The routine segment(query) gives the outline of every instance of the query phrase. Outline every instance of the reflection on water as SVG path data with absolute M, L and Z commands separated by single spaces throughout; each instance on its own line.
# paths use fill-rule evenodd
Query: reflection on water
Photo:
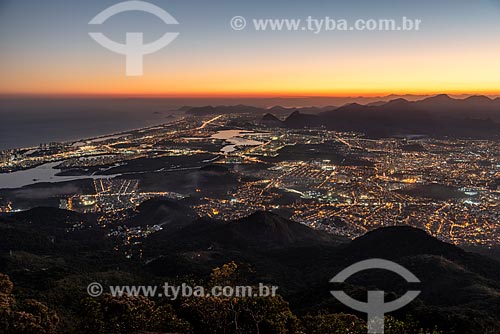
M 55 167 L 62 163 L 63 161 L 47 163 L 31 169 L 8 173 L 0 174 L 0 189 L 9 188 L 18 188 L 38 183 L 48 182 L 53 183 L 63 182 L 89 178 L 96 179 L 112 178 L 120 175 L 98 175 L 66 176 L 56 176 L 62 171 L 59 169 L 53 167 Z M 241 137 L 244 136 L 250 136 L 261 135 L 261 133 L 256 133 L 252 131 L 238 130 L 224 130 L 216 133 L 210 138 L 225 140 L 228 144 L 221 149 L 221 152 L 226 153 L 234 152 L 238 146 L 254 146 L 261 145 L 262 142 Z
M 37 183 L 48 182 L 55 183 L 83 179 L 87 179 L 91 178 L 95 179 L 104 178 L 111 178 L 117 175 L 103 175 L 81 176 L 56 176 L 57 173 L 61 172 L 61 169 L 53 168 L 62 163 L 60 162 L 53 162 L 41 165 L 37 167 L 25 170 L 8 173 L 0 174 L 0 189 L 7 188 L 18 188 Z
M 255 146 L 263 144 L 262 142 L 241 137 L 244 136 L 250 136 L 261 135 L 261 133 L 256 133 L 252 131 L 238 130 L 224 130 L 218 132 L 210 137 L 216 139 L 223 139 L 230 144 L 225 146 L 221 149 L 221 152 L 226 153 L 234 152 L 237 146 Z

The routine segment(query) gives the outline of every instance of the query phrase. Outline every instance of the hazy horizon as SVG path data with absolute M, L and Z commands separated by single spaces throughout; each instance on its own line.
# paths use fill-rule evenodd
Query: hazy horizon
M 461 1 L 444 0 L 434 1 L 379 1 L 375 3 L 363 0 L 349 2 L 316 0 L 305 3 L 280 0 L 271 2 L 257 1 L 250 3 L 223 0 L 211 1 L 168 1 L 155 0 L 150 2 L 168 11 L 180 24 L 167 26 L 151 14 L 138 12 L 122 13 L 96 28 L 87 24 L 97 14 L 118 1 L 69 1 L 53 0 L 41 2 L 2 0 L 0 4 L 0 40 L 2 51 L 0 94 L 45 95 L 210 96 L 348 96 L 402 94 L 429 95 L 443 93 L 500 95 L 499 62 L 500 48 L 495 41 L 499 33 L 500 4 L 497 0 Z M 422 20 L 419 31 L 324 31 L 317 33 L 310 31 L 257 31 L 248 27 L 240 32 L 230 28 L 230 20 L 236 16 L 246 17 L 249 25 L 253 19 L 304 19 L 308 17 L 346 19 L 397 19 L 404 17 Z M 144 32 L 145 42 L 153 41 L 167 31 L 180 33 L 177 39 L 160 51 L 144 57 L 144 76 L 127 78 L 124 74 L 125 57 L 109 51 L 96 43 L 87 33 L 99 30 L 120 44 L 128 31 Z

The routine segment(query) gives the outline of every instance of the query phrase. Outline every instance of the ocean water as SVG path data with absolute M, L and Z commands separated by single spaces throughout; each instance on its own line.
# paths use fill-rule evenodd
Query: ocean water
M 48 101 L 32 100 L 0 100 L 0 150 L 37 146 L 42 143 L 71 141 L 98 136 L 155 125 L 166 123 L 172 120 L 167 117 L 173 114 L 175 107 L 159 102 L 150 101 L 124 100 L 115 101 L 105 100 L 94 100 L 90 101 L 72 100 L 63 101 L 59 100 Z

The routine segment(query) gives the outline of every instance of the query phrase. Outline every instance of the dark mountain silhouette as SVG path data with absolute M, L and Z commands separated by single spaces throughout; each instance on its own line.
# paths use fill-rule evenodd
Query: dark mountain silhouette
M 283 122 L 278 118 L 272 114 L 270 113 L 268 113 L 264 115 L 260 123 L 265 126 L 272 127 L 279 127 L 283 125 Z
M 296 110 L 285 119 L 284 124 L 289 128 L 295 128 L 312 127 L 321 126 L 321 119 L 318 115 L 304 114 L 297 110 Z
M 73 298 L 65 298 L 60 286 L 69 282 L 87 282 L 90 278 L 112 268 L 122 270 L 107 279 L 111 282 L 134 275 L 138 281 L 145 280 L 166 281 L 187 275 L 192 278 L 205 278 L 214 267 L 233 261 L 253 268 L 244 279 L 254 282 L 267 282 L 281 286 L 279 290 L 297 314 L 315 313 L 323 310 L 332 313 L 354 313 L 330 296 L 330 290 L 340 288 L 357 299 L 366 298 L 367 290 L 380 289 L 387 293 L 387 299 L 396 298 L 409 289 L 409 284 L 393 273 L 375 270 L 356 274 L 340 287 L 328 283 L 332 277 L 350 265 L 362 260 L 380 258 L 397 262 L 415 274 L 422 282 L 416 288 L 423 291 L 417 300 L 392 315 L 402 318 L 409 314 L 420 323 L 430 328 L 437 326 L 446 333 L 467 334 L 482 334 L 500 327 L 500 263 L 488 257 L 469 252 L 438 240 L 421 230 L 405 226 L 380 228 L 349 242 L 344 239 L 318 231 L 268 212 L 257 212 L 245 218 L 230 222 L 221 222 L 208 219 L 199 219 L 180 228 L 164 229 L 143 240 L 144 258 L 127 261 L 113 250 L 113 244 L 105 236 L 104 227 L 92 225 L 93 216 L 54 209 L 40 208 L 8 216 L 0 216 L 0 271 L 10 275 L 20 290 L 43 296 L 58 296 L 57 302 L 66 303 Z M 168 200 L 150 200 L 137 208 L 135 218 L 155 223 L 171 219 L 187 222 L 196 216 L 180 203 Z M 89 222 L 90 226 L 68 229 L 74 219 Z
M 372 102 L 365 105 L 369 106 L 380 106 L 385 104 L 389 101 L 375 101 L 377 102 Z
M 470 104 L 478 106 L 482 104 L 485 105 L 489 105 L 493 103 L 494 101 L 494 100 L 486 96 L 478 95 L 473 95 L 475 96 L 471 96 L 463 100 Z
M 332 242 L 338 239 L 324 232 L 314 230 L 304 225 L 285 219 L 278 215 L 268 212 L 260 211 L 232 223 L 225 225 L 229 233 L 235 241 L 261 245 L 266 244 L 283 246 L 298 243 L 313 243 Z
M 336 108 L 332 106 L 318 107 L 301 107 L 299 108 L 276 106 L 269 108 L 262 108 L 244 105 L 238 105 L 234 106 L 213 106 L 195 107 L 184 110 L 186 114 L 196 116 L 202 116 L 222 114 L 245 114 L 264 115 L 269 113 L 281 116 L 285 116 L 289 114 L 295 110 L 299 110 L 304 113 L 312 114 L 316 114 L 325 111 L 334 109 Z
M 212 107 L 214 106 L 196 107 L 192 108 L 186 111 L 186 114 L 190 115 L 199 116 L 203 116 L 217 114 L 231 114 L 248 113 L 252 113 L 256 114 L 261 113 L 266 109 L 250 106 L 242 105 L 236 105 L 234 106 L 220 106 Z
M 400 98 L 384 103 L 373 103 L 369 105 L 362 105 L 355 103 L 346 105 L 336 109 L 320 113 L 315 117 L 309 117 L 294 113 L 285 122 L 286 126 L 292 128 L 324 126 L 329 129 L 343 131 L 356 131 L 363 132 L 370 136 L 378 137 L 417 134 L 433 136 L 493 137 L 499 135 L 500 125 L 494 121 L 500 121 L 500 103 L 483 96 L 473 96 L 466 99 L 454 99 L 446 95 L 439 95 L 414 102 Z
M 356 131 L 365 133 L 369 136 L 378 137 L 417 135 L 486 138 L 497 137 L 500 132 L 500 99 L 491 99 L 485 96 L 472 96 L 462 99 L 453 98 L 445 94 L 441 94 L 416 101 L 399 98 L 388 101 L 377 101 L 364 105 L 356 103 L 347 104 L 338 108 L 328 106 L 319 108 L 315 107 L 291 108 L 276 106 L 269 109 L 253 107 L 243 105 L 231 106 L 209 106 L 192 108 L 186 111 L 187 114 L 202 116 L 216 114 L 235 114 L 250 113 L 256 115 L 263 115 L 262 124 L 269 126 L 284 126 L 289 128 L 322 127 L 329 129 L 341 131 Z M 283 116 L 289 115 L 282 124 L 268 114 Z
M 203 116 L 215 114 L 217 111 L 215 107 L 211 106 L 205 106 L 203 107 L 196 107 L 186 110 L 185 113 L 189 115 L 199 116 Z
M 474 118 L 492 117 L 499 118 L 500 116 L 500 104 L 486 96 L 471 96 L 464 99 L 455 99 L 445 94 L 427 98 L 423 100 L 414 102 L 415 108 L 421 110 L 426 110 L 438 113 L 453 113 Z
M 58 229 L 63 229 L 68 228 L 68 224 L 71 222 L 80 221 L 84 222 L 88 225 L 94 225 L 94 220 L 92 215 L 87 215 L 71 211 L 48 207 L 40 207 L 12 214 L 9 218 L 22 226 L 33 226 L 34 229 L 45 229 L 49 230 Z
M 390 227 L 377 229 L 366 234 L 354 240 L 346 247 L 345 252 L 352 254 L 360 254 L 365 255 L 368 251 L 375 257 L 387 258 L 388 257 L 392 258 L 423 254 L 445 255 L 458 254 L 462 255 L 464 251 L 457 247 L 440 241 L 426 233 L 425 231 L 410 227 L 404 226 Z M 397 256 L 391 252 L 398 248 Z
M 36 208 L 30 210 L 6 216 L 0 216 L 0 252 L 15 251 L 23 251 L 32 252 L 39 255 L 46 254 L 63 254 L 68 255 L 77 253 L 81 251 L 109 249 L 111 243 L 105 239 L 105 232 L 98 226 L 96 217 L 91 214 L 82 214 L 70 211 L 53 208 Z
M 269 212 L 257 212 L 247 217 L 236 221 L 226 222 L 205 219 L 201 219 L 186 227 L 173 233 L 162 231 L 156 233 L 144 242 L 144 256 L 149 259 L 146 269 L 156 275 L 190 275 L 194 273 L 202 276 L 208 274 L 212 268 L 231 261 L 250 264 L 258 268 L 260 274 L 273 277 L 281 270 L 287 271 L 287 266 L 277 263 L 278 259 L 270 259 L 266 256 L 272 252 L 276 252 L 285 259 L 289 258 L 288 252 L 305 247 L 311 247 L 316 249 L 322 245 L 329 246 L 337 245 L 345 240 L 291 221 Z M 296 286 L 296 281 L 290 283 Z
M 280 114 L 285 113 L 289 111 L 289 108 L 286 108 L 278 105 L 270 108 L 268 110 L 269 113 L 276 113 Z
M 331 240 L 273 214 L 260 212 L 246 218 L 230 223 L 199 222 L 190 226 L 167 239 L 159 234 L 144 249 L 150 248 L 161 240 L 168 243 L 182 236 L 179 241 L 182 247 L 175 246 L 162 253 L 169 255 L 158 257 L 148 264 L 148 269 L 158 275 L 166 274 L 191 273 L 204 274 L 211 266 L 224 263 L 229 259 L 250 264 L 255 270 L 253 279 L 274 282 L 280 286 L 280 290 L 299 314 L 314 312 L 327 309 L 331 312 L 354 312 L 332 298 L 329 292 L 334 287 L 327 283 L 333 276 L 348 266 L 362 260 L 377 258 L 387 259 L 403 265 L 422 281 L 416 288 L 422 291 L 418 299 L 395 315 L 403 316 L 408 313 L 431 328 L 437 325 L 447 333 L 481 334 L 500 324 L 498 313 L 498 299 L 500 295 L 500 263 L 485 256 L 467 252 L 453 245 L 439 241 L 425 232 L 411 227 L 392 227 L 378 229 L 348 243 L 340 243 L 336 237 Z M 354 275 L 341 289 L 358 299 L 363 299 L 369 289 L 379 288 L 387 292 L 389 298 L 396 298 L 412 287 L 391 272 L 379 271 L 367 271 Z
M 431 236 L 423 230 L 405 226 L 382 228 L 369 232 L 365 235 L 352 241 L 347 247 L 343 249 L 343 253 L 353 258 L 357 257 L 362 258 L 369 254 L 373 257 L 378 258 L 391 259 L 395 260 L 408 257 L 431 256 L 441 257 L 480 276 L 500 282 L 500 267 L 498 262 L 488 257 L 473 253 L 468 252 L 456 246 L 441 241 Z
M 494 314 L 498 304 L 498 298 L 500 291 L 500 276 L 499 263 L 487 257 L 465 251 L 455 246 L 439 241 L 422 231 L 408 227 L 395 227 L 376 230 L 356 239 L 343 250 L 342 255 L 350 257 L 351 262 L 364 259 L 368 257 L 392 260 L 404 266 L 414 273 L 422 282 L 418 288 L 422 292 L 417 302 L 411 305 L 405 312 L 412 312 L 425 322 L 431 320 L 440 323 L 440 327 L 447 333 L 484 333 L 498 325 L 499 317 Z M 365 287 L 376 286 L 387 291 L 392 291 L 399 295 L 405 292 L 408 286 L 398 278 L 388 273 L 380 275 L 375 275 L 371 272 L 365 272 L 349 282 L 357 287 Z M 445 321 L 445 314 L 449 316 Z
M 178 201 L 160 198 L 155 198 L 142 203 L 142 204 L 136 208 L 137 214 L 128 219 L 123 222 L 123 225 L 130 226 L 148 226 L 159 225 L 166 231 L 170 231 L 182 228 L 188 225 L 199 218 L 196 212 L 188 206 L 182 204 Z
M 178 247 L 185 248 L 195 247 L 190 250 L 202 250 L 210 248 L 237 250 L 250 247 L 267 248 L 278 248 L 301 244 L 317 244 L 337 242 L 342 239 L 323 232 L 314 230 L 304 225 L 291 221 L 269 212 L 257 212 L 247 217 L 233 222 L 222 222 L 203 219 L 196 222 L 175 233 L 164 231 L 155 234 L 147 243 L 163 243 L 167 248 Z
M 415 104 L 417 104 L 419 109 L 441 109 L 439 110 L 447 109 L 451 109 L 455 107 L 459 104 L 461 100 L 451 98 L 448 94 L 441 94 L 427 98 L 420 101 L 416 101 Z

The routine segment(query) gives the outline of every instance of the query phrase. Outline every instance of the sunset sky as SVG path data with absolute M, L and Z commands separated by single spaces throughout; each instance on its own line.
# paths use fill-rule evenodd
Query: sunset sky
M 178 26 L 168 26 L 151 14 L 136 12 L 123 13 L 114 17 L 101 26 L 92 27 L 87 24 L 98 12 L 121 1 L 113 0 L 0 0 L 0 94 L 102 95 L 229 96 L 297 96 L 453 93 L 467 93 L 500 94 L 500 0 L 392 0 L 352 0 L 348 1 L 328 0 L 293 1 L 289 0 L 154 0 L 150 1 L 166 10 L 180 22 Z M 230 26 L 230 18 L 237 15 L 245 16 L 249 22 L 254 18 L 306 18 L 310 15 L 316 18 L 374 19 L 407 17 L 422 20 L 421 31 L 405 32 L 361 32 L 345 31 L 313 33 L 308 31 L 292 32 L 256 32 L 251 27 L 242 31 L 233 31 Z M 90 31 L 101 31 L 112 40 L 123 42 L 126 32 L 144 32 L 146 42 L 154 41 L 167 31 L 180 32 L 179 37 L 165 48 L 144 58 L 144 75 L 140 77 L 125 77 L 125 57 L 106 50 L 88 36 Z

